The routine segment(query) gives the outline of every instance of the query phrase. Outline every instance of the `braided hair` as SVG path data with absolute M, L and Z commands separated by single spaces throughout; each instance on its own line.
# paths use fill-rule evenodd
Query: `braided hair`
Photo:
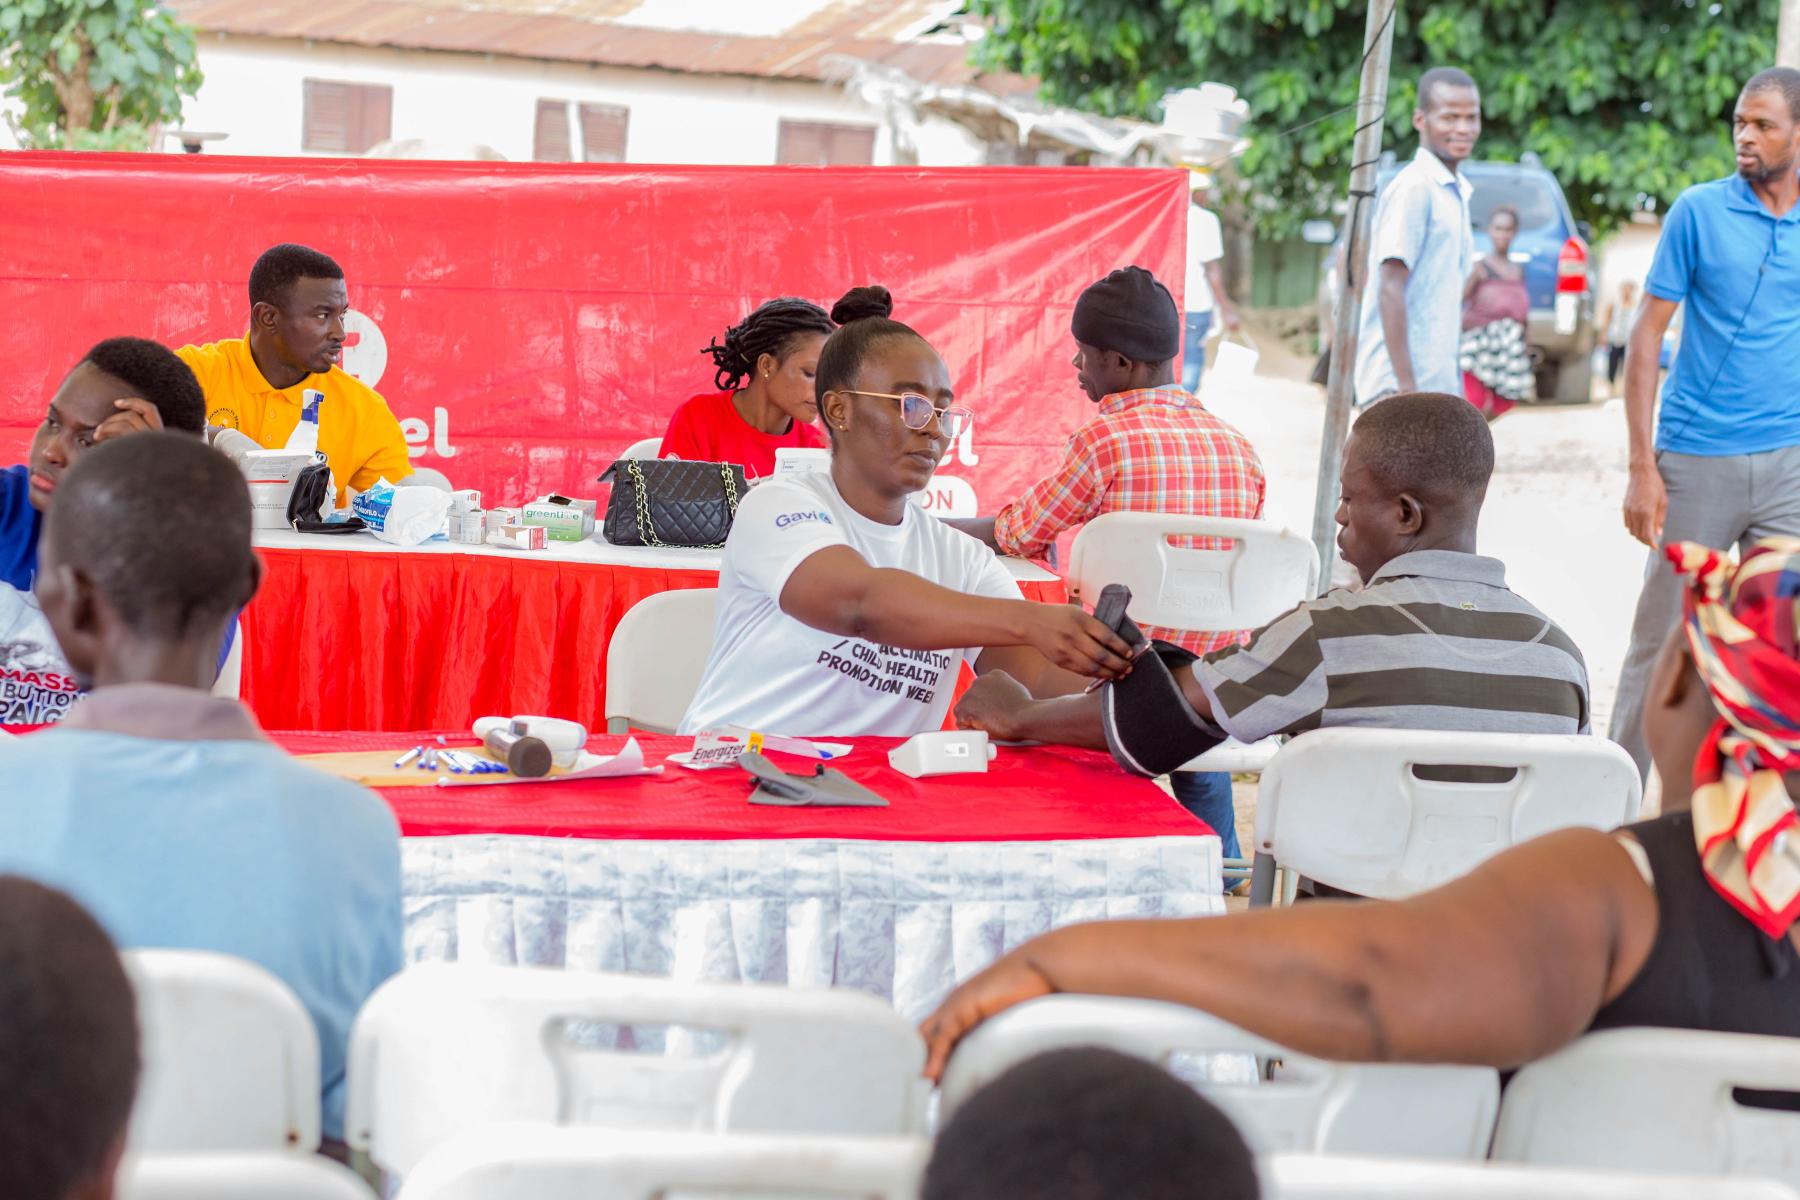
M 722 343 L 714 339 L 702 353 L 711 356 L 716 366 L 715 385 L 725 391 L 735 390 L 753 374 L 757 362 L 763 354 L 770 354 L 780 362 L 791 353 L 798 339 L 805 336 L 832 334 L 837 327 L 824 310 L 811 302 L 793 297 L 781 297 L 762 304 L 739 323 L 726 331 Z

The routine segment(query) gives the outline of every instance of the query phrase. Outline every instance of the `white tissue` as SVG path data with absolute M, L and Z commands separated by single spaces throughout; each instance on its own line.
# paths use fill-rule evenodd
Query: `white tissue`
M 420 487 L 397 488 L 384 478 L 367 490 L 357 494 L 352 503 L 354 513 L 379 540 L 402 546 L 415 546 L 445 531 L 452 495 L 436 488 Z

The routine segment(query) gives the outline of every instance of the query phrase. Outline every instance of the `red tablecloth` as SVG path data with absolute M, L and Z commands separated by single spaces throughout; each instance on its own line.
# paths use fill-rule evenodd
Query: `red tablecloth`
M 1213 832 L 1152 782 L 1122 773 L 1106 754 L 1063 747 L 1000 748 L 987 773 L 913 780 L 889 768 L 886 755 L 901 739 L 862 738 L 851 754 L 831 764 L 890 800 L 887 808 L 788 808 L 748 804 L 750 777 L 735 769 L 697 772 L 668 763 L 660 775 L 536 784 L 384 789 L 383 794 L 409 836 L 491 833 L 610 839 L 749 839 L 818 838 L 893 841 L 1025 841 L 1209 835 Z M 272 735 L 295 754 L 374 749 L 401 750 L 435 738 L 435 733 L 289 733 Z M 649 765 L 658 765 L 668 754 L 691 747 L 692 738 L 639 736 Z M 770 758 L 792 772 L 806 772 L 811 761 L 777 753 Z M 621 736 L 592 740 L 593 751 L 608 754 L 624 744 Z M 451 736 L 450 745 L 473 745 L 473 738 Z
M 606 648 L 621 617 L 634 603 L 663 590 L 717 586 L 715 570 L 672 570 L 539 560 L 527 557 L 332 550 L 259 549 L 265 568 L 262 588 L 242 619 L 247 638 L 242 694 L 265 728 L 324 730 L 466 729 L 482 715 L 532 713 L 577 719 L 591 728 L 603 728 Z M 1063 583 L 1021 582 L 1026 597 L 1051 602 L 1067 599 Z

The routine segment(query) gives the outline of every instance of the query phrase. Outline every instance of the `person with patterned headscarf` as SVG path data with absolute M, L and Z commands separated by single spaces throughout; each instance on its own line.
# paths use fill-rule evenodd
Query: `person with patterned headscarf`
M 1686 620 L 1665 645 L 1650 690 L 1644 731 L 1664 780 L 1664 815 L 1613 832 L 1568 828 L 1512 848 L 1451 883 L 1400 902 L 1318 901 L 1287 908 L 1200 919 L 1108 921 L 1065 927 L 1028 942 L 955 990 L 921 1028 L 929 1044 L 927 1075 L 937 1078 L 958 1041 L 981 1022 L 1013 1005 L 1056 991 L 1131 996 L 1189 1004 L 1305 1054 L 1351 1061 L 1461 1062 L 1513 1068 L 1554 1051 L 1586 1031 L 1625 1025 L 1800 1036 L 1800 974 L 1794 923 L 1800 915 L 1800 850 L 1789 780 L 1800 789 L 1800 540 L 1778 539 L 1754 545 L 1740 565 L 1721 553 L 1683 543 L 1668 552 L 1686 582 Z

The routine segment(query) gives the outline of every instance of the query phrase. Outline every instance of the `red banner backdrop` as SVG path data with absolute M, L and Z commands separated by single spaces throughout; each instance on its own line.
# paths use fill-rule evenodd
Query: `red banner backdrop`
M 245 281 L 256 255 L 276 241 L 305 242 L 334 256 L 346 270 L 355 316 L 344 366 L 380 390 L 403 422 L 418 465 L 434 467 L 498 505 L 552 491 L 596 496 L 595 476 L 631 441 L 661 434 L 672 410 L 689 395 L 712 389 L 712 366 L 699 350 L 765 298 L 802 295 L 826 306 L 852 285 L 880 282 L 896 295 L 896 317 L 914 326 L 940 351 L 977 422 L 941 468 L 927 507 L 958 515 L 993 511 L 1052 466 L 1066 436 L 1092 410 L 1074 383 L 1068 321 L 1079 290 L 1114 268 L 1137 262 L 1181 292 L 1186 192 L 1180 171 L 1073 168 L 730 168 L 263 159 L 205 156 L 0 153 L 0 293 L 11 334 L 0 399 L 0 464 L 19 461 L 59 379 L 95 340 L 129 333 L 175 345 L 241 335 L 249 317 Z

